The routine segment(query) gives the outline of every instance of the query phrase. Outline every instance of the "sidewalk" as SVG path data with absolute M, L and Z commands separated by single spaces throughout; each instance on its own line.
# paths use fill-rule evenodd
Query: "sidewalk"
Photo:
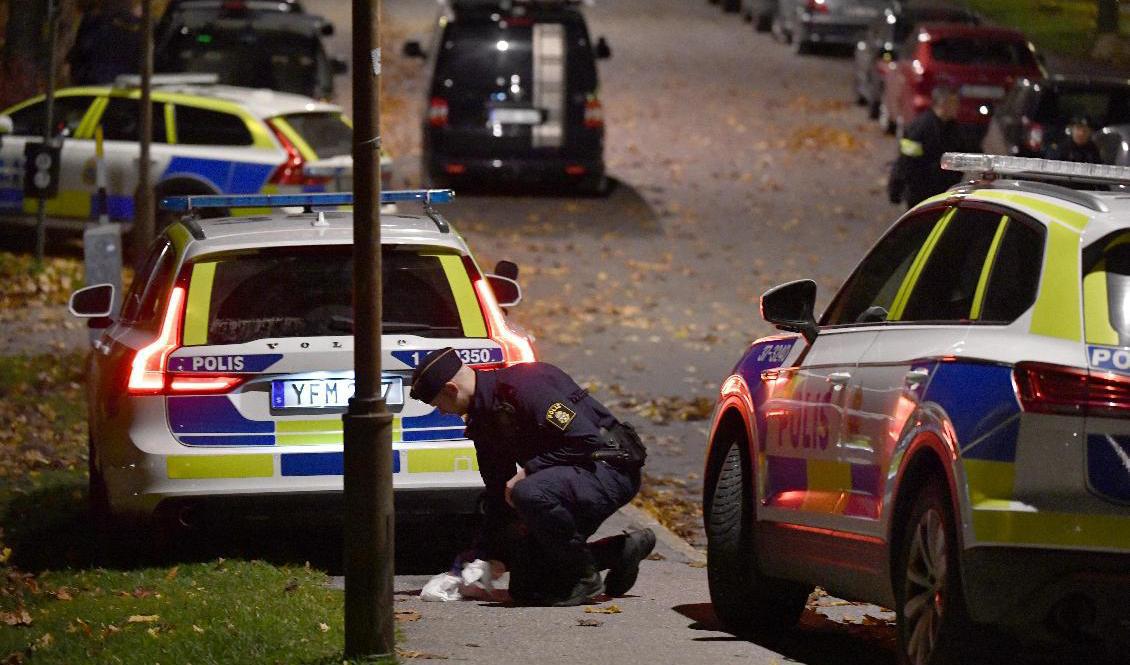
M 642 562 L 639 580 L 629 595 L 586 606 L 567 608 L 516 607 L 478 601 L 422 602 L 418 594 L 429 576 L 398 576 L 395 581 L 395 611 L 407 620 L 398 621 L 400 659 L 436 659 L 496 665 L 543 663 L 588 665 L 604 661 L 615 665 L 720 662 L 740 658 L 752 663 L 814 662 L 889 663 L 885 654 L 873 652 L 861 661 L 858 653 L 845 658 L 831 655 L 844 646 L 845 633 L 869 623 L 863 615 L 878 613 L 872 606 L 838 603 L 806 614 L 798 639 L 790 638 L 789 657 L 723 632 L 713 614 L 708 593 L 704 555 L 638 509 L 628 506 L 610 518 L 595 537 L 646 527 L 654 528 L 658 542 L 652 559 Z M 821 642 L 820 652 L 796 644 L 812 640 Z M 843 623 L 830 628 L 825 616 L 835 617 Z M 860 641 L 856 636 L 853 649 L 859 651 Z M 340 588 L 341 577 L 334 584 Z

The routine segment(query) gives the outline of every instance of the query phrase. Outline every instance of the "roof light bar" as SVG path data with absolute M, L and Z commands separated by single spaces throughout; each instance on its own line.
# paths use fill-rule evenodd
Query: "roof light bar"
M 987 177 L 998 176 L 1014 176 L 1038 178 L 1044 180 L 1064 180 L 1104 184 L 1130 184 L 1130 167 L 1115 166 L 1102 164 L 1081 163 L 1035 158 L 1025 158 L 1008 156 L 949 152 L 944 154 L 941 160 L 941 167 L 946 170 L 962 172 L 977 172 Z
M 161 199 L 160 208 L 174 212 L 188 212 L 194 210 L 209 208 L 288 207 L 301 207 L 306 208 L 354 205 L 354 195 L 348 192 L 340 193 L 302 194 L 288 195 L 211 195 L 168 197 Z M 419 202 L 426 205 L 450 203 L 454 197 L 454 191 L 449 189 L 433 189 L 429 190 L 405 190 L 381 191 L 380 203 Z

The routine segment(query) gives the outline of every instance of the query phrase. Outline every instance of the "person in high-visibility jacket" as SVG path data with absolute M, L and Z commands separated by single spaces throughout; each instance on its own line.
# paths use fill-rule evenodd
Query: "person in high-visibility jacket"
M 932 90 L 932 106 L 919 114 L 906 128 L 899 141 L 899 154 L 891 169 L 888 185 L 888 197 L 892 203 L 906 202 L 910 208 L 925 199 L 940 193 L 960 181 L 961 173 L 943 170 L 939 162 L 946 151 L 963 151 L 964 143 L 962 130 L 956 121 L 959 105 L 959 97 L 957 89 L 939 84 Z

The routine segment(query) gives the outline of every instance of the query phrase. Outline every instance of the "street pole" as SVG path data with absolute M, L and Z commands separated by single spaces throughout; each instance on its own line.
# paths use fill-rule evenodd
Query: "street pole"
M 381 331 L 382 293 L 381 289 L 379 88 L 380 83 L 379 15 L 381 0 L 352 0 L 354 222 L 354 267 L 353 277 L 355 393 L 343 418 L 344 440 L 344 486 L 345 658 L 393 654 L 395 648 L 392 609 L 393 567 L 392 416 L 387 411 L 381 391 Z
M 58 26 L 58 12 L 55 0 L 48 0 L 47 4 L 48 34 L 48 66 L 43 143 L 44 148 L 51 146 L 55 138 L 54 125 L 54 105 L 56 81 L 56 45 Z M 46 198 L 42 196 L 38 197 L 35 248 L 35 258 L 37 265 L 41 265 L 44 259 L 46 235 Z
M 141 20 L 141 94 L 139 107 L 140 119 L 140 151 L 138 169 L 138 187 L 135 196 L 134 227 L 133 231 L 135 255 L 137 261 L 143 261 L 155 234 L 153 191 L 151 185 L 150 152 L 152 133 L 152 117 L 151 84 L 153 65 L 153 30 L 151 6 L 153 0 L 143 0 Z

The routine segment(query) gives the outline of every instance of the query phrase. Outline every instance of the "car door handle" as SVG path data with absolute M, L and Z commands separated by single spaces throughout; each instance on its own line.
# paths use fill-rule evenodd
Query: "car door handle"
M 915 385 L 924 381 L 929 377 L 929 371 L 924 369 L 917 369 L 906 372 L 905 381 L 908 385 Z
M 841 386 L 849 382 L 851 378 L 851 373 L 847 372 L 834 372 L 827 375 L 826 381 L 835 385 L 839 385 Z

